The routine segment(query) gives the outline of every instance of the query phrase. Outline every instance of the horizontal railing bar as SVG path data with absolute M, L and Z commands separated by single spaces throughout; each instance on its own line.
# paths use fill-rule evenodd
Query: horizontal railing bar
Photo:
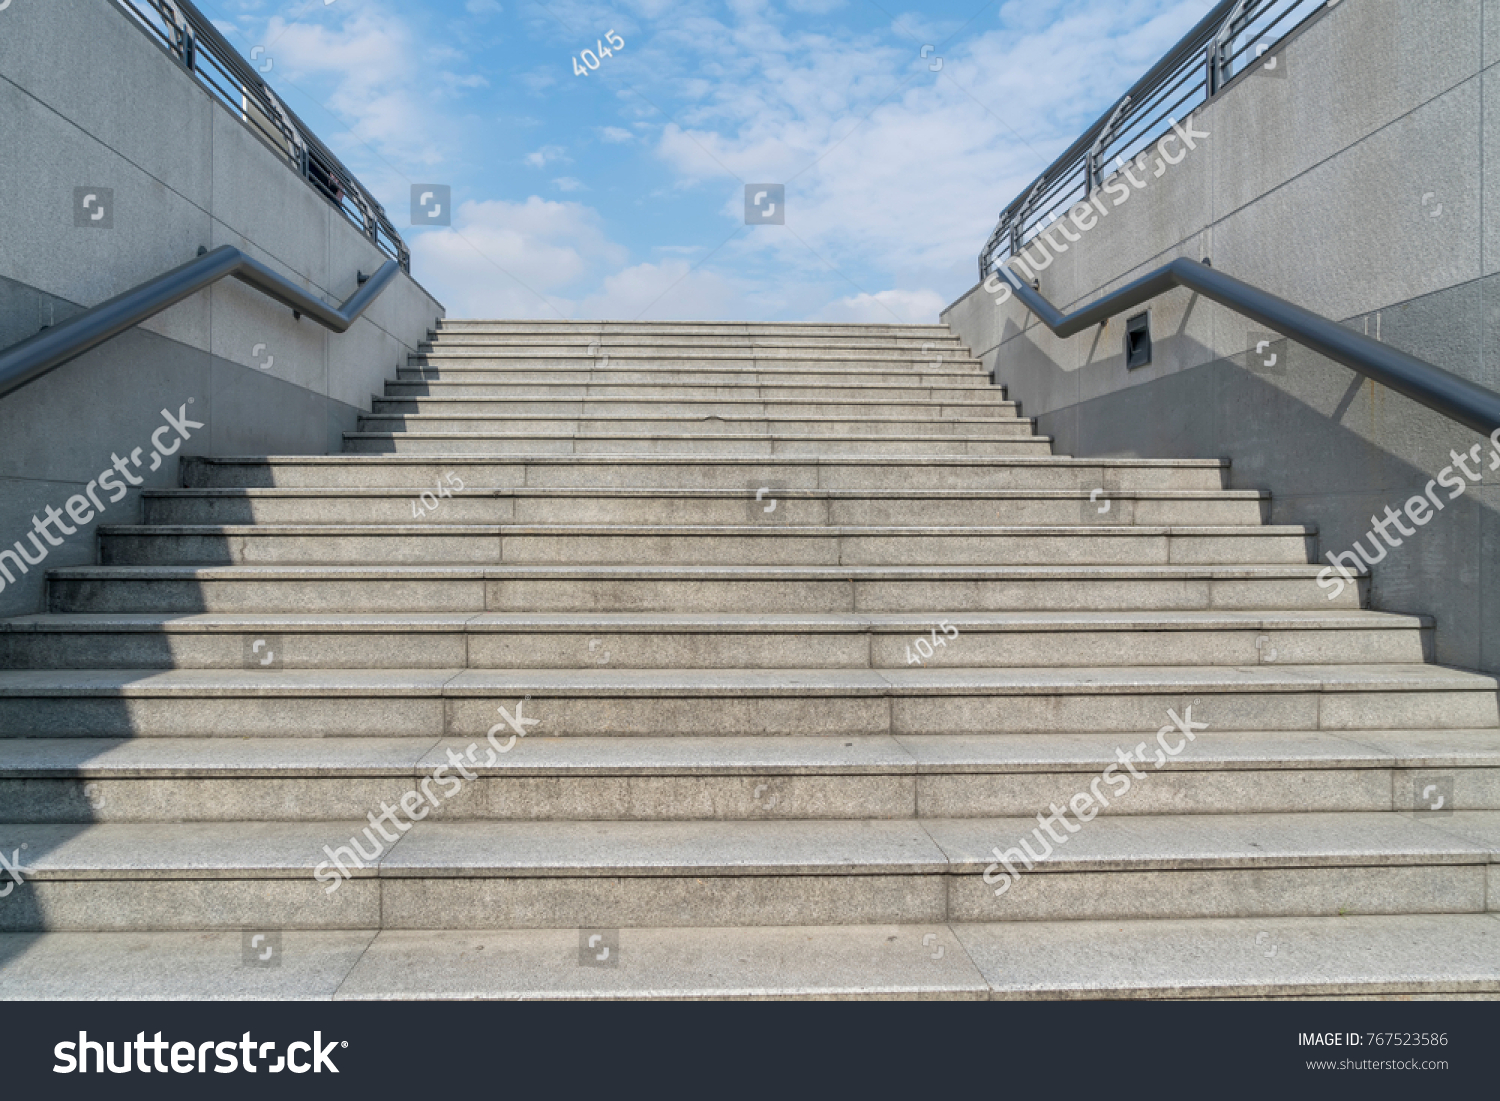
M 398 261 L 388 259 L 341 307 L 334 308 L 237 248 L 224 245 L 122 293 L 5 350 L 0 352 L 0 398 L 10 393 L 224 278 L 234 278 L 336 333 L 345 333 L 400 271 Z
M 1251 52 L 1263 41 L 1270 47 L 1292 35 L 1329 5 L 1311 0 L 1255 0 L 1242 9 L 1237 0 L 1222 0 L 1206 16 L 1037 178 L 1003 209 L 979 256 L 980 279 L 984 279 L 1000 261 L 1062 210 L 1087 197 L 1105 163 L 1117 156 L 1136 155 L 1161 131 L 1170 115 L 1188 113 L 1213 99 L 1224 87 L 1256 62 Z M 1243 61 L 1240 74 L 1233 72 L 1238 61 Z
M 1500 395 L 1435 365 L 1419 359 L 1194 260 L 1181 257 L 1090 304 L 1064 315 L 1036 290 L 1005 267 L 1000 268 L 1018 298 L 1052 333 L 1065 339 L 1174 288 L 1184 287 L 1227 307 L 1467 427 L 1489 436 L 1500 429 Z M 991 293 L 1005 288 L 993 284 L 996 275 L 983 288 Z
M 288 106 L 281 103 L 255 70 L 189 0 L 113 0 L 120 8 L 134 16 L 137 24 L 187 69 L 200 85 L 251 129 L 379 248 L 399 261 L 404 271 L 409 267 L 409 252 L 401 236 L 379 203 Z M 326 175 L 347 196 L 359 196 L 359 201 L 346 205 L 321 182 Z M 186 49 L 177 28 L 179 19 L 188 25 L 194 47 Z

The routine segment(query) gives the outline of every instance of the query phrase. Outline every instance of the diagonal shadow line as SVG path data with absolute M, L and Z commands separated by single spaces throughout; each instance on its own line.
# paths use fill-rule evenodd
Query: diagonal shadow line
M 1348 409 L 1360 392 L 1367 380 L 1363 375 L 1355 373 L 1346 392 L 1341 398 L 1332 414 L 1330 419 L 1336 422 L 1341 422 Z

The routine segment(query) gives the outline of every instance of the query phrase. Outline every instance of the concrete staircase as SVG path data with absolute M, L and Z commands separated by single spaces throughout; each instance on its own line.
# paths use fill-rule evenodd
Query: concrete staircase
M 0 849 L 27 869 L 0 909 L 0 997 L 1008 997 L 1496 994 L 1500 984 L 1500 720 L 1494 679 L 1431 664 L 1431 621 L 1363 610 L 1355 588 L 1331 601 L 1317 583 L 1315 530 L 1271 523 L 1265 493 L 1228 489 L 1225 462 L 1059 458 L 944 327 L 447 322 L 334 456 L 185 459 L 181 489 L 144 494 L 142 525 L 102 528 L 98 566 L 51 570 L 48 614 L 0 622 Z M 1036 816 L 1072 806 L 1050 855 L 996 896 L 994 851 L 1048 839 Z M 368 854 L 343 881 L 326 861 L 354 837 Z M 1088 797 L 1107 768 L 1108 809 L 1084 824 Z

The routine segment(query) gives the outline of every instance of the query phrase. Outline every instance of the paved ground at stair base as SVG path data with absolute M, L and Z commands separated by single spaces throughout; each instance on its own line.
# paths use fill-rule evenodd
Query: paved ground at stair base
M 505 999 L 692 998 L 1025 1000 L 1039 998 L 1500 997 L 1500 915 L 1307 918 L 1020 923 L 963 925 L 608 930 L 615 947 L 612 966 L 583 964 L 598 954 L 580 950 L 580 930 L 495 931 L 343 931 L 282 933 L 277 966 L 247 965 L 241 933 L 0 934 L 0 999 Z

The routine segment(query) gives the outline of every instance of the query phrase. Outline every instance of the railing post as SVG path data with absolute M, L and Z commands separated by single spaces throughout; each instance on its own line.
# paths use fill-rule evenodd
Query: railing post
M 191 0 L 113 0 L 136 18 L 142 31 L 182 64 L 197 83 L 213 88 L 218 98 L 227 98 L 221 83 L 196 69 L 199 52 L 229 79 L 229 87 L 239 91 L 238 118 L 287 159 L 288 163 L 382 251 L 399 262 L 401 271 L 410 271 L 410 253 L 381 206 L 311 132 L 303 134 L 300 120 L 281 102 L 256 71 L 235 50 Z M 234 96 L 229 94 L 226 105 L 234 109 Z
M 173 48 L 188 71 L 194 72 L 196 64 L 196 37 L 192 26 L 174 0 L 159 0 L 161 10 L 164 16 L 169 18 L 174 30 Z
M 1258 0 L 1239 0 L 1209 45 L 1207 95 L 1208 99 L 1218 93 L 1230 78 L 1227 48 L 1235 36 L 1234 25 L 1243 19 L 1247 24 Z
M 1104 150 L 1117 129 L 1132 100 L 1132 96 L 1126 95 L 1117 105 L 1086 156 L 1085 161 L 1085 200 L 1095 190 L 1103 185 L 1102 163 Z

